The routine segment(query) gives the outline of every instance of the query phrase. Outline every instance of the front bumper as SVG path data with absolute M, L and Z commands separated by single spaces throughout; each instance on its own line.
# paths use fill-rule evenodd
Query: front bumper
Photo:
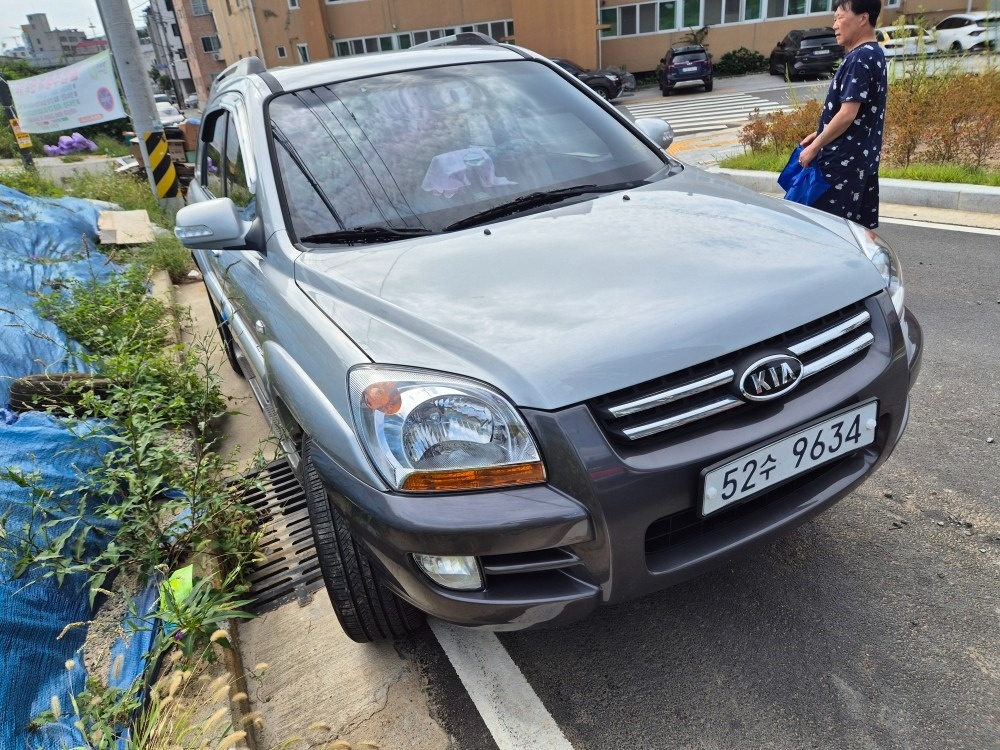
M 586 404 L 554 412 L 524 412 L 543 451 L 550 480 L 544 485 L 499 491 L 441 496 L 417 496 L 380 492 L 358 481 L 323 453 L 313 459 L 357 537 L 388 574 L 389 583 L 400 596 L 434 616 L 459 624 L 512 630 L 579 619 L 601 604 L 611 604 L 663 589 L 719 565 L 802 524 L 856 488 L 892 451 L 906 427 L 909 407 L 908 392 L 919 371 L 922 339 L 919 324 L 909 313 L 899 322 L 886 294 L 868 301 L 873 313 L 878 309 L 875 344 L 859 359 L 819 383 L 807 383 L 770 408 L 746 414 L 735 412 L 723 429 L 688 430 L 680 437 L 637 448 L 610 441 Z M 701 469 L 793 432 L 817 418 L 874 398 L 879 403 L 875 443 L 708 518 L 701 518 L 696 506 Z M 416 568 L 411 553 L 478 556 L 487 581 L 483 591 L 459 592 L 437 587 Z

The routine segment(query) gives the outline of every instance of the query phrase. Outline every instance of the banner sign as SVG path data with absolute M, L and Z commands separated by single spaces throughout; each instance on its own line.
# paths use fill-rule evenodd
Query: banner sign
M 126 117 L 114 75 L 110 50 L 106 50 L 78 63 L 41 75 L 8 82 L 22 131 L 29 133 L 44 133 L 72 129 Z

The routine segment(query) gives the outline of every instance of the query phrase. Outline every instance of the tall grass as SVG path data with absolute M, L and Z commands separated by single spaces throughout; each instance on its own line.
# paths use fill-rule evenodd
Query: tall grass
M 966 73 L 951 65 L 944 71 L 932 71 L 926 59 L 904 62 L 906 73 L 890 81 L 880 176 L 989 185 L 1000 185 L 1000 71 L 995 66 L 979 73 Z M 720 165 L 732 168 L 778 171 L 784 166 L 790 152 L 803 137 L 815 130 L 821 112 L 819 102 L 809 101 L 795 106 L 789 111 L 754 115 L 741 131 L 740 140 L 748 153 L 724 160 Z

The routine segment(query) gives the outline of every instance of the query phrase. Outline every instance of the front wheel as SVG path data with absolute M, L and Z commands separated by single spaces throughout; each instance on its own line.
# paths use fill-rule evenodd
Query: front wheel
M 594 89 L 600 97 L 605 100 L 610 100 L 610 93 L 606 88 L 598 87 Z
M 304 435 L 301 450 L 303 481 L 312 531 L 322 575 L 336 615 L 345 633 L 354 641 L 364 643 L 391 638 L 401 638 L 420 628 L 424 621 L 424 614 L 394 594 L 386 585 L 361 548 L 354 540 L 347 520 L 330 498 L 311 459 L 312 440 Z

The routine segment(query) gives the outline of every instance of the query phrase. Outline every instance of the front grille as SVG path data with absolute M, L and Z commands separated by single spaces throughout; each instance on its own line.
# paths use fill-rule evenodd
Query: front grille
M 870 315 L 864 299 L 854 304 L 753 346 L 742 349 L 720 358 L 610 394 L 592 400 L 588 405 L 609 436 L 618 441 L 633 445 L 640 441 L 662 437 L 668 432 L 673 437 L 678 429 L 695 425 L 703 427 L 711 420 L 733 409 L 758 408 L 765 405 L 746 401 L 737 396 L 733 384 L 739 375 L 736 364 L 756 350 L 789 350 L 803 363 L 802 378 L 827 377 L 865 352 L 874 341 Z

